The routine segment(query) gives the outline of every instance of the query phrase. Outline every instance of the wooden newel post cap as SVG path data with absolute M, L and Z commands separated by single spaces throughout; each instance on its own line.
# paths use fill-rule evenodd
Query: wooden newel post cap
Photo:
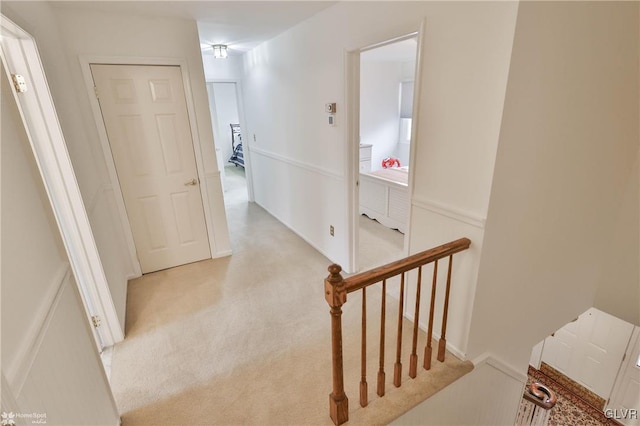
M 328 267 L 329 275 L 325 280 L 325 297 L 328 303 L 332 307 L 338 307 L 343 305 L 346 301 L 346 293 L 343 281 L 343 278 L 340 273 L 342 270 L 341 265 L 333 264 Z
M 328 267 L 328 270 L 330 274 L 328 278 L 326 278 L 332 281 L 332 282 L 337 281 L 342 281 L 342 275 L 341 277 L 340 273 L 342 270 L 341 266 L 337 264 L 333 264 Z

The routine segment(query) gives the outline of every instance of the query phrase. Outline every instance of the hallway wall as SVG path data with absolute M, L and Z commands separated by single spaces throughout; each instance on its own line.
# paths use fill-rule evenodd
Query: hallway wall
M 570 2 L 556 3 L 524 2 L 520 5 L 487 223 L 469 346 L 469 356 L 476 357 L 487 351 L 497 354 L 508 364 L 524 371 L 534 344 L 594 305 L 597 293 L 602 290 L 601 302 L 611 307 L 613 300 L 631 299 L 631 303 L 623 302 L 625 316 L 638 318 L 638 227 L 637 159 L 639 146 L 638 59 L 638 3 L 612 2 Z M 622 223 L 628 236 L 619 236 Z
M 460 285 L 454 288 L 451 309 L 457 313 L 449 319 L 448 341 L 460 354 L 465 352 L 485 218 L 488 205 L 518 3 L 507 2 L 341 2 L 246 53 L 243 86 L 247 133 L 250 138 L 256 201 L 333 261 L 348 266 L 348 228 L 346 175 L 351 167 L 345 160 L 348 150 L 345 129 L 345 52 L 357 49 L 417 31 L 426 19 L 420 115 L 421 125 L 415 146 L 416 170 L 412 209 L 413 227 L 409 236 L 411 252 L 417 252 L 467 235 L 473 242 L 472 249 L 458 257 L 455 276 Z M 337 102 L 336 127 L 327 126 L 324 103 Z M 329 225 L 335 227 L 335 238 L 329 235 Z
M 107 183 L 107 172 L 102 153 L 94 130 L 92 130 L 90 121 L 77 119 L 84 113 L 78 106 L 80 102 L 78 86 L 73 80 L 69 62 L 63 59 L 67 56 L 52 5 L 46 2 L 22 2 L 2 1 L 2 13 L 32 35 L 36 41 L 48 81 L 74 170 L 101 259 L 121 328 L 124 332 L 126 293 L 127 278 L 135 274 L 135 267 L 126 255 L 127 247 L 121 223 L 116 213 L 113 190 Z
M 36 413 L 44 416 L 47 424 L 84 425 L 88 424 L 119 425 L 120 419 L 99 356 L 89 323 L 59 231 L 19 112 L 4 69 L 0 75 L 2 86 L 1 169 L 2 237 L 1 241 L 2 263 L 1 277 L 2 369 L 2 411 L 17 413 Z M 18 420 L 16 424 L 26 424 L 27 420 Z
M 215 245 L 214 256 L 229 255 L 230 247 L 219 174 L 217 169 L 203 69 L 195 21 L 116 13 L 79 6 L 48 2 L 3 1 L 2 12 L 31 34 L 37 42 L 75 172 L 121 325 L 124 331 L 127 280 L 140 274 L 136 263 L 132 262 L 125 231 L 129 224 L 121 222 L 116 201 L 116 195 L 109 179 L 103 150 L 89 100 L 90 93 L 85 86 L 79 60 L 80 55 L 120 57 L 173 58 L 185 59 L 188 65 L 189 81 L 194 98 L 197 127 L 195 131 L 203 147 L 204 171 L 208 186 L 209 208 L 213 215 Z
M 60 5 L 54 8 L 64 42 L 67 57 L 72 61 L 71 71 L 78 91 L 81 95 L 79 99 L 84 119 L 91 124 L 93 133 L 97 133 L 97 125 L 91 113 L 88 92 L 85 88 L 78 58 L 82 55 L 133 58 L 129 61 L 135 62 L 136 58 L 167 58 L 185 60 L 187 68 L 182 70 L 186 75 L 193 101 L 195 126 L 192 130 L 193 134 L 200 142 L 200 153 L 204 169 L 201 178 L 207 181 L 207 193 L 209 205 L 204 208 L 210 212 L 213 224 L 213 244 L 212 257 L 222 256 L 230 254 L 230 247 L 219 172 L 217 167 L 209 107 L 196 22 L 192 20 L 169 18 L 141 14 L 118 13 L 95 9 L 69 8 Z M 83 34 L 83 38 L 76 35 Z

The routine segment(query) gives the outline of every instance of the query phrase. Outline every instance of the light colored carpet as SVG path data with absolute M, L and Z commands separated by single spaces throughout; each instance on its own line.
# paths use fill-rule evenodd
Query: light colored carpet
M 231 257 L 204 261 L 146 275 L 129 283 L 126 332 L 127 338 L 115 348 L 112 364 L 112 387 L 124 425 L 310 424 L 329 425 L 328 398 L 331 386 L 330 315 L 323 293 L 323 281 L 329 261 L 258 206 L 246 201 L 246 189 L 231 185 L 232 178 L 228 180 L 225 196 L 234 252 Z M 412 324 L 405 320 L 403 324 L 403 386 L 397 389 L 392 385 L 397 313 L 397 302 L 389 298 L 387 310 L 387 339 L 386 348 L 387 394 L 382 400 L 375 395 L 377 370 L 380 290 L 372 288 L 368 293 L 368 329 L 369 407 L 362 409 L 358 403 L 360 328 L 360 294 L 351 295 L 344 309 L 345 381 L 346 391 L 350 401 L 350 424 L 386 424 L 470 370 L 473 366 L 448 354 L 446 363 L 434 362 L 431 372 L 421 370 L 415 380 L 408 379 Z M 422 357 L 425 333 L 420 333 L 418 354 Z

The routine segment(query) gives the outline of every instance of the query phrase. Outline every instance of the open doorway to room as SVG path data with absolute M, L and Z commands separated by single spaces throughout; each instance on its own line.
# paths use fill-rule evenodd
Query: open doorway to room
M 216 155 L 221 176 L 224 193 L 224 203 L 227 208 L 240 204 L 246 204 L 249 200 L 246 169 L 247 165 L 244 158 L 245 148 L 243 141 L 243 132 L 240 123 L 240 98 L 238 94 L 238 82 L 207 82 L 207 91 L 209 98 L 209 106 L 211 110 L 211 120 L 213 124 L 213 137 L 216 148 Z
M 246 164 L 244 155 L 246 150 L 243 141 L 244 133 L 240 121 L 240 99 L 238 95 L 238 82 L 219 82 L 215 81 L 206 83 L 209 98 L 214 134 L 214 140 L 217 160 L 223 186 L 225 204 L 227 208 L 240 204 L 245 204 L 249 201 L 247 179 L 245 170 Z
M 237 248 L 238 238 L 243 235 L 240 230 L 245 228 L 247 220 L 251 218 L 249 201 L 253 201 L 251 181 L 251 173 L 248 142 L 246 137 L 240 80 L 224 79 L 226 80 L 208 80 L 206 84 L 208 95 L 218 168 L 222 185 L 224 203 L 229 233 L 232 245 Z
M 405 236 L 408 231 L 408 221 L 410 204 L 408 184 L 412 131 L 414 87 L 417 53 L 417 38 L 415 34 L 362 50 L 360 54 L 360 76 L 359 165 L 359 200 L 358 213 L 359 241 L 357 252 L 359 269 L 367 269 L 399 259 L 405 255 Z
M 532 424 L 531 419 L 546 418 L 549 424 L 615 424 L 611 419 L 628 426 L 640 424 L 638 417 L 640 413 L 640 364 L 639 327 L 595 308 L 591 308 L 547 337 L 533 348 L 528 373 L 528 383 L 524 393 L 532 394 L 531 383 L 540 383 L 551 391 L 557 403 L 549 409 L 539 406 L 531 397 L 522 399 L 517 424 Z

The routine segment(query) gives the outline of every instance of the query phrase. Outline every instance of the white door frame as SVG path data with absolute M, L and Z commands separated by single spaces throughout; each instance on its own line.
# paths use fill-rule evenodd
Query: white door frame
M 417 143 L 419 132 L 419 97 L 422 79 L 424 35 L 427 21 L 423 20 L 418 31 L 406 34 L 371 45 L 345 52 L 345 141 L 345 171 L 347 218 L 348 252 L 348 263 L 344 270 L 348 272 L 358 272 L 359 266 L 358 250 L 359 242 L 359 150 L 360 136 L 359 132 L 360 122 L 360 56 L 362 52 L 411 38 L 417 38 L 417 53 L 414 85 L 413 118 L 412 122 L 408 184 L 409 216 L 407 220 L 407 229 L 404 240 L 404 256 L 409 254 L 412 213 L 412 204 L 415 170 L 415 159 L 417 155 Z
M 245 168 L 245 172 L 247 185 L 248 199 L 249 203 L 255 201 L 253 189 L 253 184 L 251 168 L 251 142 L 249 137 L 246 133 L 246 123 L 244 109 L 244 101 L 241 81 L 236 79 L 207 79 L 206 83 L 236 83 L 236 96 L 238 109 L 239 123 L 243 133 L 243 139 L 242 139 Z
M 640 326 L 635 325 L 634 329 L 626 350 L 625 355 L 619 369 L 609 398 L 605 408 L 605 412 L 615 410 L 619 410 L 618 414 L 622 414 L 622 401 L 626 389 L 622 388 L 622 387 L 627 369 L 632 368 L 635 363 L 639 362 L 638 354 L 635 352 L 636 346 L 640 338 Z M 640 407 L 626 407 L 636 409 Z M 626 419 L 618 419 L 619 421 Z M 637 417 L 637 412 L 634 413 Z M 625 420 L 631 420 L 630 418 Z
M 195 104 L 193 99 L 189 77 L 190 76 L 186 60 L 179 58 L 127 57 L 120 56 L 79 56 L 83 76 L 88 93 L 93 114 L 96 123 L 108 173 L 126 241 L 131 261 L 138 277 L 142 275 L 141 268 L 136 254 L 136 250 L 131 227 L 126 211 L 124 200 L 103 118 L 98 100 L 95 95 L 93 78 L 90 66 L 92 64 L 119 65 L 138 65 L 179 66 L 182 78 L 189 122 L 196 163 L 196 167 L 200 183 L 199 188 L 204 208 L 205 220 L 211 256 L 215 258 L 218 253 L 215 244 L 214 223 L 210 206 L 207 187 L 208 187 L 195 112 Z M 221 171 L 217 171 L 219 180 Z
M 124 334 L 120 325 L 80 191 L 54 105 L 35 41 L 32 36 L 1 14 L 1 25 L 0 52 L 8 77 L 13 73 L 23 74 L 27 81 L 28 91 L 18 94 L 12 87 L 12 93 L 16 100 L 30 143 L 31 147 L 58 225 L 84 305 L 88 321 L 95 315 L 102 319 L 100 328 L 91 326 L 99 351 L 124 339 Z

